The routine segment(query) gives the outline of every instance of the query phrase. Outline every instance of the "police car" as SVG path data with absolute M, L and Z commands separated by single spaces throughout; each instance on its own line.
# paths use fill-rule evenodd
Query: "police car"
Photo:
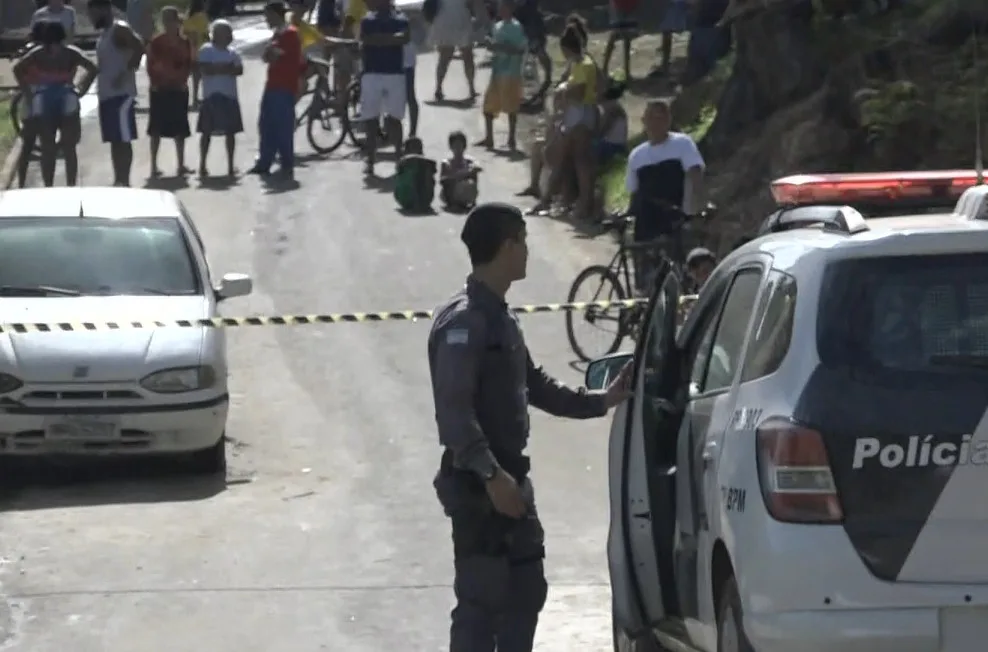
M 973 171 L 792 176 L 771 184 L 779 208 L 764 222 L 760 236 L 731 253 L 715 270 L 681 329 L 675 327 L 680 280 L 669 274 L 650 299 L 646 323 L 635 352 L 635 392 L 613 417 L 609 454 L 611 521 L 608 548 L 615 651 L 688 650 L 714 652 L 971 652 L 988 639 L 988 190 Z M 619 353 L 592 362 L 587 371 L 588 387 L 603 387 L 632 354 Z

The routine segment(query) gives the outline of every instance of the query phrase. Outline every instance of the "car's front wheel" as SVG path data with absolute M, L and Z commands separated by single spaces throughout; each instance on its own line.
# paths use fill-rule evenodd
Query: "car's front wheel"
M 205 475 L 216 475 L 225 474 L 227 468 L 226 451 L 226 438 L 224 433 L 214 445 L 208 448 L 193 452 L 188 455 L 188 468 L 190 472 Z
M 614 617 L 614 611 L 612 605 L 612 618 L 613 648 L 614 652 L 664 652 L 664 648 L 650 635 L 633 637 L 620 626 L 616 621 Z
M 717 618 L 717 652 L 754 652 L 752 647 L 744 632 L 743 625 L 743 615 L 740 598 L 735 579 L 731 577 L 725 582 L 721 592 L 720 606 Z

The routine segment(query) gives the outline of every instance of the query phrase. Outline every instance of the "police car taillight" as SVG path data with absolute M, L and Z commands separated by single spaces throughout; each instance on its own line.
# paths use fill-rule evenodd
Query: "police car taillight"
M 977 184 L 977 173 L 973 170 L 949 170 L 943 171 L 859 173 L 837 174 L 795 175 L 777 179 L 771 183 L 771 193 L 779 206 L 792 206 L 816 204 L 879 204 L 916 201 L 938 203 L 942 200 L 948 205 L 959 198 L 963 191 Z
M 766 507 L 771 516 L 779 521 L 797 523 L 830 523 L 842 521 L 843 515 L 829 461 L 821 434 L 815 430 L 798 425 L 786 418 L 772 417 L 763 422 L 757 429 L 757 444 L 760 484 Z

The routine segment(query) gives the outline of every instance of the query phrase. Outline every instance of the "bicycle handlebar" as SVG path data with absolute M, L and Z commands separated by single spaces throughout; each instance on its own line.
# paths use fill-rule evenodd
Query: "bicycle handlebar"
M 664 212 L 674 214 L 677 222 L 677 228 L 690 221 L 708 219 L 716 214 L 718 208 L 709 202 L 701 211 L 694 213 L 687 213 L 678 206 L 661 202 L 649 202 L 653 205 L 659 206 Z M 629 210 L 614 213 L 607 219 L 602 220 L 599 224 L 606 229 L 624 230 L 638 218 Z

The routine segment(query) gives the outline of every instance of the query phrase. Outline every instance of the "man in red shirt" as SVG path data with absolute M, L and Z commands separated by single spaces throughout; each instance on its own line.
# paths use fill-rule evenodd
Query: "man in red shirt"
M 267 2 L 264 12 L 267 23 L 274 31 L 273 38 L 265 49 L 262 58 L 267 65 L 267 79 L 262 96 L 259 121 L 259 154 L 249 173 L 268 175 L 277 153 L 281 174 L 290 179 L 294 179 L 294 138 L 295 122 L 294 107 L 299 87 L 299 74 L 302 57 L 301 42 L 297 30 L 286 21 L 287 7 L 282 1 Z
M 157 177 L 161 174 L 158 165 L 158 152 L 162 138 L 175 140 L 177 167 L 176 177 L 191 172 L 185 165 L 185 141 L 190 135 L 188 116 L 189 91 L 188 82 L 192 67 L 191 47 L 189 41 L 181 32 L 181 18 L 176 7 L 165 7 L 161 12 L 161 23 L 164 29 L 150 41 L 147 58 L 147 70 L 150 81 L 148 132 L 150 139 L 151 161 L 151 177 Z

